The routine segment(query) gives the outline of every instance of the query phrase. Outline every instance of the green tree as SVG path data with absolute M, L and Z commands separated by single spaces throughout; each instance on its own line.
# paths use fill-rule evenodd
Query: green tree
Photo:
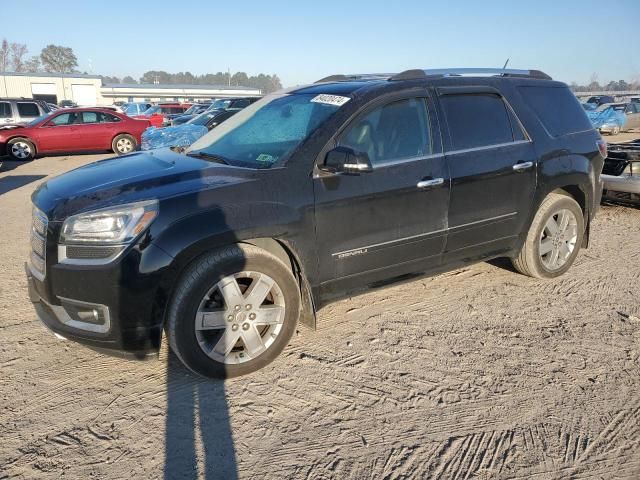
M 249 84 L 249 78 L 245 72 L 236 72 L 231 78 L 231 85 L 236 86 L 248 86 Z
M 57 73 L 71 73 L 78 65 L 77 58 L 71 48 L 51 44 L 43 48 L 40 55 L 40 59 L 45 71 Z
M 125 84 L 136 84 L 137 82 L 133 77 L 129 76 L 125 76 L 124 78 L 123 76 L 122 83 Z

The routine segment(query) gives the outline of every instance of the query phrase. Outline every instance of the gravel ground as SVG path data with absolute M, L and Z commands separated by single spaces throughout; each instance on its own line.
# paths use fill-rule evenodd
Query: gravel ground
M 593 226 L 592 247 L 581 252 L 575 266 L 564 276 L 554 281 L 539 281 L 514 273 L 503 260 L 485 263 L 369 293 L 331 305 L 320 312 L 317 332 L 301 329 L 281 357 L 269 367 L 253 375 L 224 382 L 207 381 L 188 373 L 164 347 L 159 361 L 135 362 L 103 356 L 70 342 L 59 341 L 39 324 L 27 297 L 23 263 L 29 250 L 30 193 L 45 178 L 105 156 L 47 157 L 21 166 L 7 161 L 0 174 L 0 211 L 3 229 L 0 246 L 0 479 L 99 479 L 365 478 L 640 478 L 640 209 L 617 206 L 603 206 Z

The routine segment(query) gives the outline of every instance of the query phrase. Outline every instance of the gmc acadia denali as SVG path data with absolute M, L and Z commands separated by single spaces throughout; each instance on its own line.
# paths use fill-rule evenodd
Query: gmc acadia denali
M 32 253 L 27 268 L 30 296 L 40 318 L 54 333 L 97 349 L 140 357 L 159 352 L 163 331 L 173 352 L 192 370 L 208 377 L 230 377 L 249 373 L 271 362 L 285 348 L 298 322 L 315 327 L 315 312 L 333 299 L 417 273 L 430 274 L 497 257 L 510 257 L 517 271 L 538 278 L 551 278 L 565 273 L 588 242 L 590 224 L 601 198 L 600 175 L 607 149 L 568 87 L 535 70 L 456 69 L 452 70 L 411 70 L 395 75 L 334 75 L 310 85 L 266 96 L 219 126 L 187 149 L 164 149 L 135 153 L 90 164 L 45 182 L 33 195 Z

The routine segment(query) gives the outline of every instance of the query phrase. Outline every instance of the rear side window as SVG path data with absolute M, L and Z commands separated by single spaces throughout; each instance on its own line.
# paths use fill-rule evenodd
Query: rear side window
M 579 102 L 572 92 L 566 87 L 552 87 L 522 86 L 518 89 L 525 102 L 535 113 L 549 134 L 556 137 L 592 129 L 592 126 Z
M 6 102 L 0 102 L 0 117 L 11 117 L 13 116 L 10 103 Z
M 97 112 L 82 112 L 82 123 L 88 124 L 91 123 L 98 123 L 99 119 L 98 121 L 99 113 Z
M 441 96 L 441 103 L 447 122 L 454 150 L 458 150 L 488 146 L 507 143 L 514 141 L 508 109 L 503 100 L 498 95 L 488 94 L 459 94 Z
M 17 106 L 20 117 L 36 117 L 40 116 L 40 112 L 38 107 L 35 103 L 25 102 L 17 102 Z

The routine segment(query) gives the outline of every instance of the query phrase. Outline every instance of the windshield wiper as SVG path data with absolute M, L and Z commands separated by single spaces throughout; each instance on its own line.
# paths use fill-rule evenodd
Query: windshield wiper
M 227 165 L 230 163 L 223 157 L 205 152 L 201 151 L 193 151 L 195 152 L 190 152 L 185 155 L 194 158 L 200 158 Z

